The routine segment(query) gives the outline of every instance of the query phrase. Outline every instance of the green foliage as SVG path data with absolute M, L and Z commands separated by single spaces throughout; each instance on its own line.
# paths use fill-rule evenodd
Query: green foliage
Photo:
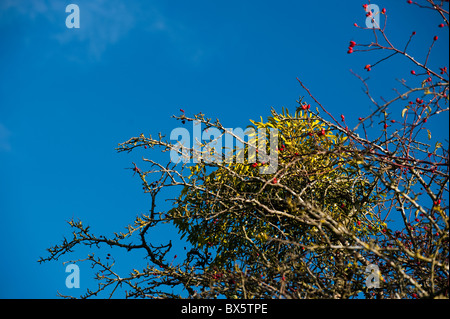
M 324 247 L 331 245 L 344 245 L 355 234 L 362 239 L 368 238 L 381 230 L 383 226 L 373 213 L 373 206 L 378 198 L 373 195 L 373 185 L 361 169 L 364 162 L 356 156 L 357 150 L 346 142 L 347 138 L 342 134 L 333 132 L 320 117 L 311 112 L 297 111 L 292 117 L 286 109 L 281 115 L 273 112 L 266 122 L 251 122 L 255 131 L 259 128 L 276 128 L 279 133 L 278 157 L 279 165 L 275 174 L 259 174 L 259 167 L 268 163 L 238 163 L 212 164 L 198 163 L 190 168 L 189 184 L 198 187 L 185 186 L 173 209 L 169 213 L 178 229 L 194 247 L 214 251 L 210 268 L 220 272 L 233 271 L 235 265 L 256 271 L 263 276 L 281 276 L 284 272 L 296 277 L 302 267 L 297 258 L 308 251 L 308 259 L 320 264 L 331 271 L 338 271 L 331 255 L 323 254 Z M 233 149 L 234 155 L 238 156 L 240 152 L 248 152 L 248 145 L 243 149 Z M 340 226 L 351 232 L 351 236 L 340 230 Z M 207 165 L 215 166 L 214 170 L 207 169 Z

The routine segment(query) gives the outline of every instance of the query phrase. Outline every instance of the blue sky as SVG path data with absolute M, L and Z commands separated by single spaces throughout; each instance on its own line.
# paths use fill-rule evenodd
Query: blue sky
M 271 106 L 280 111 L 282 106 L 295 110 L 297 97 L 305 94 L 295 78 L 300 78 L 325 107 L 338 118 L 343 113 L 350 127 L 355 126 L 358 117 L 370 114 L 371 106 L 362 89 L 361 82 L 350 73 L 351 69 L 367 77 L 364 65 L 376 62 L 381 55 L 373 53 L 346 53 L 349 40 L 368 44 L 372 39 L 371 31 L 356 29 L 352 23 L 365 24 L 364 1 L 204 1 L 53 0 L 1 0 L 0 5 L 0 206 L 0 298 L 55 298 L 57 291 L 78 295 L 89 287 L 89 268 L 81 264 L 81 289 L 69 291 L 65 286 L 64 258 L 57 262 L 40 265 L 35 261 L 46 254 L 45 249 L 69 235 L 69 226 L 64 222 L 73 217 L 80 218 L 98 234 L 120 231 L 138 215 L 149 210 L 149 198 L 142 193 L 141 185 L 128 169 L 132 161 L 139 162 L 143 153 L 119 154 L 114 150 L 117 144 L 140 134 L 169 133 L 180 124 L 169 117 L 182 108 L 190 115 L 200 112 L 218 119 L 228 127 L 247 127 L 248 120 L 268 116 Z M 400 1 L 379 1 L 375 4 L 388 10 L 388 35 L 401 48 L 412 31 L 418 32 L 410 47 L 414 57 L 422 62 L 434 35 L 440 36 L 430 57 L 430 65 L 436 69 L 448 64 L 448 30 L 436 27 L 442 21 L 430 10 L 420 10 Z M 405 78 L 411 86 L 418 83 L 409 73 L 413 64 L 400 57 L 395 57 L 373 68 L 368 82 L 375 97 L 395 97 L 394 87 L 401 89 L 396 79 Z M 80 7 L 80 29 L 67 29 L 65 7 L 72 2 Z M 448 120 L 433 123 L 433 136 L 448 138 Z M 177 238 L 177 234 L 169 231 L 154 234 L 160 240 Z M 142 263 L 142 256 L 126 257 L 129 264 Z M 85 252 L 81 251 L 72 258 L 82 257 Z M 117 260 L 124 254 L 114 251 Z M 165 161 L 169 156 L 154 155 Z

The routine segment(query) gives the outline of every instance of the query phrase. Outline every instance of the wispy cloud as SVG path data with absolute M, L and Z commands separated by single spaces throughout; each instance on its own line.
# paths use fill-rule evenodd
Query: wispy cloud
M 49 5 L 45 0 L 38 1 L 14 0 L 3 0 L 0 4 L 0 11 L 4 14 L 6 14 L 8 10 L 15 10 L 19 13 L 24 15 L 28 15 L 28 16 L 33 19 L 38 15 L 47 13 L 49 9 Z
M 72 1 L 80 7 L 80 21 L 81 27 L 78 29 L 67 29 L 65 25 L 65 19 L 69 13 L 65 13 L 65 8 L 68 2 L 64 0 L 35 0 L 31 1 L 19 0 L 2 0 L 0 3 L 0 17 L 8 17 L 13 13 L 20 16 L 25 19 L 31 24 L 37 21 L 41 22 L 46 20 L 52 28 L 48 29 L 49 34 L 48 37 L 57 40 L 62 46 L 78 44 L 85 45 L 90 58 L 99 59 L 109 45 L 115 44 L 129 32 L 136 25 L 136 18 L 139 12 L 139 3 L 134 1 L 114 0 L 98 0 L 94 1 L 82 0 Z M 2 20 L 7 21 L 11 23 L 10 19 Z
M 11 133 L 1 122 L 0 124 L 0 151 L 10 151 L 11 149 L 9 138 L 11 134 Z
M 97 0 L 79 4 L 80 8 L 80 21 L 81 25 L 80 29 L 63 29 L 53 36 L 62 44 L 66 44 L 74 40 L 79 42 L 86 43 L 89 54 L 95 59 L 99 59 L 108 47 L 118 42 L 130 32 L 137 23 L 136 16 L 139 11 L 137 3 L 132 1 L 110 0 Z
M 0 0 L 0 23 L 14 23 L 12 12 L 28 21 L 32 26 L 25 36 L 30 37 L 33 31 L 41 27 L 35 28 L 34 23 L 48 22 L 49 26 L 46 30 L 48 34 L 46 38 L 55 40 L 61 47 L 59 51 L 48 52 L 48 56 L 65 54 L 68 59 L 84 62 L 88 60 L 99 61 L 106 50 L 118 43 L 128 35 L 133 29 L 138 28 L 150 34 L 162 34 L 173 49 L 179 52 L 179 56 L 194 64 L 198 63 L 210 53 L 211 47 L 205 43 L 187 26 L 176 20 L 172 19 L 163 13 L 155 4 L 145 1 L 115 0 L 76 0 L 69 2 L 65 0 Z M 64 25 L 67 14 L 64 9 L 70 2 L 78 5 L 80 9 L 80 29 L 69 29 Z

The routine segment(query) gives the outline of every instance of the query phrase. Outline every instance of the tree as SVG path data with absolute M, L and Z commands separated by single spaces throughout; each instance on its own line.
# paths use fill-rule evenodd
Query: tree
M 72 238 L 50 248 L 48 257 L 41 258 L 40 262 L 55 260 L 80 245 L 94 246 L 107 245 L 126 249 L 145 251 L 149 261 L 143 270 L 134 269 L 124 279 L 115 272 L 112 265 L 91 254 L 86 258 L 97 270 L 98 290 L 85 293 L 84 298 L 96 295 L 108 287 L 127 286 L 127 297 L 251 298 L 389 298 L 448 297 L 448 195 L 449 163 L 448 140 L 431 145 L 427 143 L 431 133 L 427 128 L 427 121 L 448 111 L 448 70 L 444 65 L 439 71 L 432 70 L 427 63 L 434 44 L 438 39 L 434 38 L 425 61 L 417 61 L 406 51 L 415 34 L 411 35 L 404 49 L 398 49 L 391 44 L 385 31 L 386 23 L 383 28 L 369 29 L 376 37 L 370 44 L 349 43 L 349 52 L 383 50 L 391 54 L 364 68 L 368 73 L 394 55 L 403 55 L 418 67 L 413 73 L 422 81 L 420 86 L 412 88 L 402 81 L 403 91 L 391 100 L 379 102 L 370 94 L 367 81 L 355 73 L 365 86 L 367 95 L 376 108 L 352 129 L 347 127 L 344 115 L 338 120 L 323 107 L 300 79 L 300 84 L 317 106 L 314 110 L 303 98 L 299 98 L 297 110 L 291 115 L 287 109 L 279 113 L 273 110 L 267 120 L 253 121 L 246 132 L 231 130 L 201 114 L 190 117 L 184 113 L 173 117 L 183 123 L 195 123 L 208 138 L 192 146 L 165 140 L 161 134 L 156 138 L 140 135 L 120 144 L 117 150 L 123 152 L 143 147 L 172 153 L 172 160 L 165 165 L 144 157 L 145 169 L 134 163 L 133 172 L 140 177 L 144 190 L 151 198 L 150 214 L 139 217 L 121 233 L 111 238 L 95 235 L 80 221 L 70 220 L 69 225 L 75 229 Z M 172 242 L 156 246 L 149 241 L 148 231 L 165 223 L 174 225 L 189 246 L 183 260 L 176 264 L 167 258 L 172 249 Z M 170 211 L 156 211 L 156 204 L 162 190 L 176 188 Z M 431 9 L 440 15 L 448 28 L 448 10 L 430 0 L 427 5 L 413 4 Z M 227 136 L 233 138 L 238 143 L 222 145 Z M 384 8 L 378 15 L 387 16 Z M 269 161 L 274 154 L 277 162 Z M 388 44 L 381 45 L 380 38 Z M 392 106 L 402 105 L 401 110 Z

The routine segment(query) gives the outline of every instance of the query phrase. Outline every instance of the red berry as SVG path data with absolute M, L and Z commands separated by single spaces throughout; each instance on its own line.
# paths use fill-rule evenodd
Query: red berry
M 428 154 L 429 159 L 432 155 L 431 153 L 428 153 Z
M 386 12 L 386 9 L 384 7 L 381 12 L 383 14 L 387 13 Z
M 350 41 L 349 47 L 351 47 L 351 48 L 355 46 L 356 44 L 356 42 L 354 41 Z
M 272 182 L 272 184 L 276 184 L 277 182 L 277 178 L 275 177 Z
M 310 104 L 304 104 L 306 105 L 302 105 L 302 109 L 305 110 L 310 109 Z
M 372 65 L 368 64 L 363 68 L 366 69 L 368 70 L 366 71 L 370 71 L 371 70 L 371 66 Z
M 438 40 L 438 36 L 434 36 L 434 41 L 437 41 Z
M 347 54 L 349 54 L 353 53 L 353 48 L 352 50 L 351 46 L 347 52 Z
M 411 70 L 411 74 L 415 75 L 417 73 L 413 70 Z
M 363 4 L 363 7 L 366 11 L 368 6 L 367 4 Z
M 444 24 L 442 23 L 438 25 L 438 27 L 443 28 L 444 26 Z
M 360 221 L 357 221 L 357 224 L 358 226 L 362 224 L 361 223 Z
M 357 27 L 358 27 L 357 23 L 354 23 L 354 26 Z
M 408 4 L 412 4 L 412 0 L 408 0 L 407 2 Z
M 343 121 L 345 121 L 345 119 L 344 115 L 341 115 L 342 122 Z
M 416 33 L 414 30 L 412 33 L 413 37 Z
M 361 117 L 359 117 L 358 120 L 361 121 L 364 119 Z
M 186 112 L 182 109 L 179 110 L 183 113 L 184 113 Z
M 417 104 L 421 104 L 422 102 L 421 103 L 422 100 L 418 98 L 416 98 L 416 102 Z
M 417 218 L 415 218 L 415 221 L 417 222 L 421 221 Z
M 388 127 L 387 123 L 384 124 L 384 129 L 387 129 Z

